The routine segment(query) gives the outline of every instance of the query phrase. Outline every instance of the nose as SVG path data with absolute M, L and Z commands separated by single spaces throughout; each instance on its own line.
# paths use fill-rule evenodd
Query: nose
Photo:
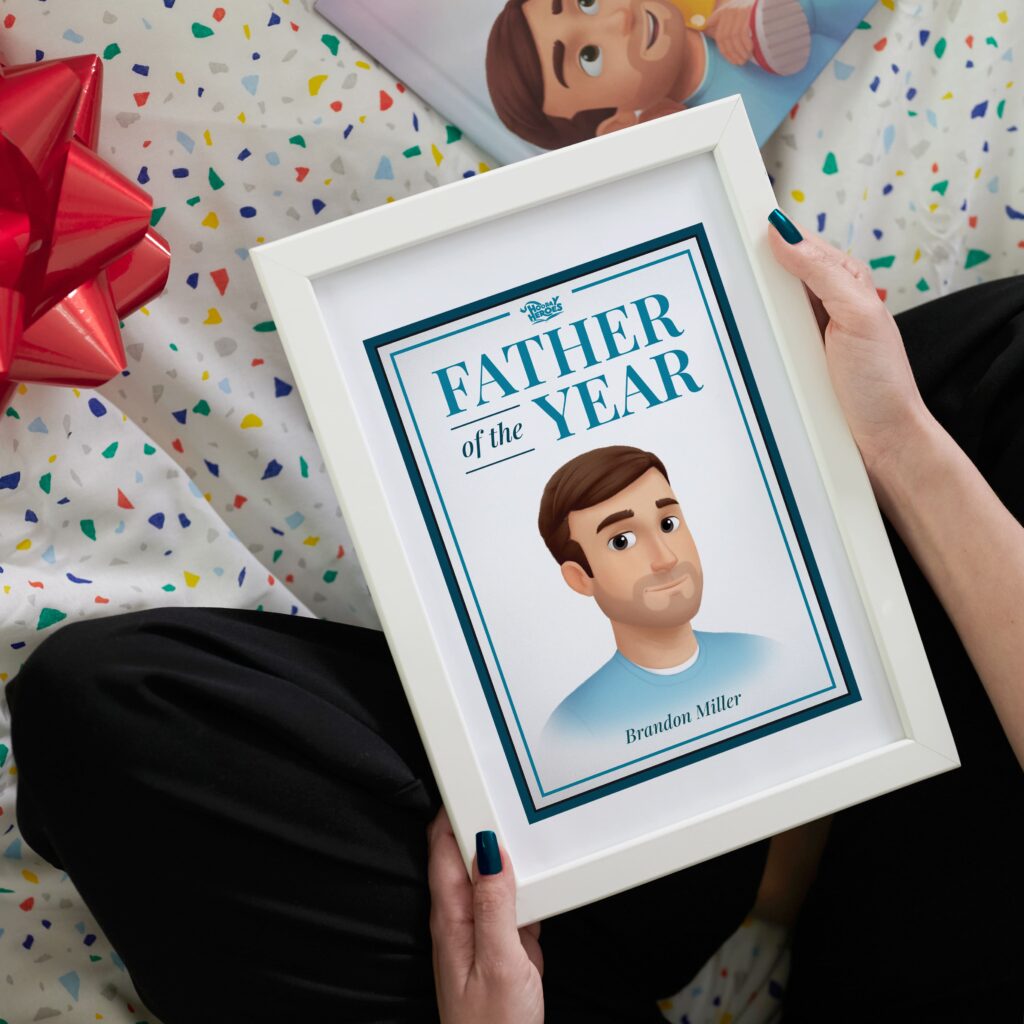
M 629 38 L 635 27 L 636 20 L 632 10 L 631 4 L 627 2 L 617 10 L 610 15 L 609 22 L 609 27 L 613 32 L 617 30 L 618 34 Z
M 652 572 L 657 573 L 667 572 L 673 568 L 678 564 L 679 559 L 669 546 L 668 546 L 660 537 L 654 539 L 654 549 L 651 554 L 651 568 Z

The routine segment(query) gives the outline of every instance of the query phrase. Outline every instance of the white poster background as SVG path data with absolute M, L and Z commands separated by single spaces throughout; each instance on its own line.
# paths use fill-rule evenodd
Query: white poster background
M 379 354 L 417 466 L 490 674 L 535 807 L 551 805 L 843 696 L 847 688 L 793 530 L 696 238 L 672 243 L 394 340 L 371 342 Z M 537 515 L 542 489 L 553 471 L 581 452 L 613 444 L 637 446 L 662 458 L 701 558 L 706 591 L 693 625 L 698 632 L 755 633 L 779 644 L 775 670 L 711 690 L 696 675 L 671 687 L 671 700 L 656 714 L 626 716 L 613 736 L 569 745 L 542 730 L 561 700 L 609 659 L 616 649 L 609 622 L 593 600 L 570 591 L 538 532 Z M 655 736 L 629 738 L 625 729 L 660 722 L 666 711 L 689 713 L 691 719 Z M 563 312 L 534 327 L 523 310 L 527 300 L 549 301 L 556 293 Z M 612 359 L 592 315 L 619 307 L 608 322 L 624 327 Z M 533 335 L 542 341 L 528 346 L 531 370 L 546 382 L 533 388 L 515 349 L 504 359 L 501 350 Z M 663 403 L 651 406 L 634 392 L 626 405 L 625 374 L 628 365 Z M 479 369 L 482 354 L 523 391 L 512 396 Z M 546 332 L 559 327 L 571 374 L 562 375 Z M 651 320 L 657 343 L 651 345 L 634 303 L 640 301 L 652 318 L 667 304 L 666 321 Z M 586 359 L 571 324 L 584 318 L 597 363 Z M 692 393 L 677 375 L 665 384 L 658 360 L 670 374 L 682 365 L 699 390 Z M 697 707 L 720 694 L 737 705 L 702 715 Z M 540 394 L 566 419 L 564 428 L 532 400 Z M 461 413 L 452 415 L 438 376 L 445 375 Z M 596 404 L 592 427 L 579 390 L 584 385 Z M 671 338 L 666 322 L 683 334 Z M 519 439 L 499 431 L 516 429 Z
M 668 165 L 498 219 L 472 229 L 407 248 L 314 281 L 315 293 L 332 337 L 335 356 L 349 381 L 364 434 L 376 444 L 376 466 L 443 657 L 499 820 L 478 827 L 497 827 L 513 858 L 519 878 L 525 880 L 638 837 L 667 828 L 877 748 L 905 736 L 787 379 L 713 157 L 709 154 Z M 699 222 L 703 223 L 765 404 L 863 699 L 858 703 L 578 807 L 535 823 L 528 822 L 455 614 L 362 341 L 486 296 Z

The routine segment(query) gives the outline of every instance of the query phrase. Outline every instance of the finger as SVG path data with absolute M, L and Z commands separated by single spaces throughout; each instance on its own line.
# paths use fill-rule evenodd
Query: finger
M 815 236 L 804 233 L 803 240 L 791 245 L 783 239 L 776 229 L 769 227 L 769 242 L 775 257 L 782 267 L 801 279 L 810 291 L 819 298 L 830 318 L 851 332 L 860 334 L 870 330 L 884 307 L 870 283 L 869 277 L 859 271 L 855 261 Z
M 476 868 L 473 889 L 473 912 L 475 931 L 475 957 L 477 969 L 499 976 L 523 951 L 516 919 L 515 888 L 514 875 L 506 853 L 499 848 L 493 833 L 478 833 Z M 497 866 L 497 872 L 482 874 L 481 867 L 486 871 Z
M 428 831 L 428 881 L 431 898 L 430 926 L 437 969 L 447 976 L 464 980 L 472 968 L 474 955 L 473 895 L 472 885 L 446 812 L 443 807 Z
M 543 975 L 543 955 L 539 940 L 539 924 L 525 927 L 519 930 L 519 934 L 521 945 L 527 956 L 542 977 Z

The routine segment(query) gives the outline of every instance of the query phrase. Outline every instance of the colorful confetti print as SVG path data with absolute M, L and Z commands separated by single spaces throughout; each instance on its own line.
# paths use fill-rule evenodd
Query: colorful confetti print
M 100 155 L 154 195 L 153 219 L 173 246 L 167 293 L 125 323 L 128 371 L 96 392 L 26 386 L 0 413 L 0 686 L 10 679 L 42 638 L 74 619 L 158 605 L 187 604 L 256 608 L 377 626 L 377 618 L 273 323 L 247 258 L 248 247 L 490 168 L 488 158 L 299 0 L 218 6 L 198 0 L 109 0 L 102 4 L 60 4 L 53 0 L 4 0 L 0 6 L 0 59 L 9 64 L 99 51 L 106 62 Z M 1021 120 L 1022 13 L 1008 0 L 880 0 L 763 151 L 781 204 L 803 224 L 870 263 L 878 288 L 895 311 L 969 284 L 1024 271 L 1024 165 L 1013 157 Z M 120 962 L 70 884 L 22 843 L 14 818 L 16 778 L 4 703 L 0 704 L 0 1019 L 136 1022 L 147 1018 Z M 691 988 L 672 1004 L 681 1013 L 697 999 Z M 728 1011 L 721 1003 L 705 1019 L 720 1024 Z

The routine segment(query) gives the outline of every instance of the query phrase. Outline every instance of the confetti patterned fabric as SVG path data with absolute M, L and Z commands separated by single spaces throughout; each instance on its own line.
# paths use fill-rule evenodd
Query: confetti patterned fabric
M 297 391 L 246 254 L 249 246 L 488 169 L 489 159 L 299 0 L 217 5 L 201 0 L 1 0 L 0 59 L 9 64 L 98 51 L 106 60 L 100 154 L 154 196 L 154 221 L 173 247 L 167 293 L 125 322 L 128 371 L 96 392 L 22 386 L 0 415 L 0 685 L 13 678 L 29 653 L 50 632 L 77 618 L 166 604 L 245 607 L 379 625 Z M 1024 270 L 1024 164 L 1015 154 L 1022 111 L 1018 83 L 1024 12 L 1007 0 L 881 0 L 764 149 L 781 204 L 805 226 L 868 261 L 894 312 L 966 285 Z M 149 1021 L 123 966 L 66 877 L 32 854 L 15 825 L 16 778 L 4 703 L 0 706 L 0 1024 L 59 1018 L 63 1021 Z M 187 985 L 187 949 L 176 968 Z M 125 893 L 144 909 L 146 893 Z

